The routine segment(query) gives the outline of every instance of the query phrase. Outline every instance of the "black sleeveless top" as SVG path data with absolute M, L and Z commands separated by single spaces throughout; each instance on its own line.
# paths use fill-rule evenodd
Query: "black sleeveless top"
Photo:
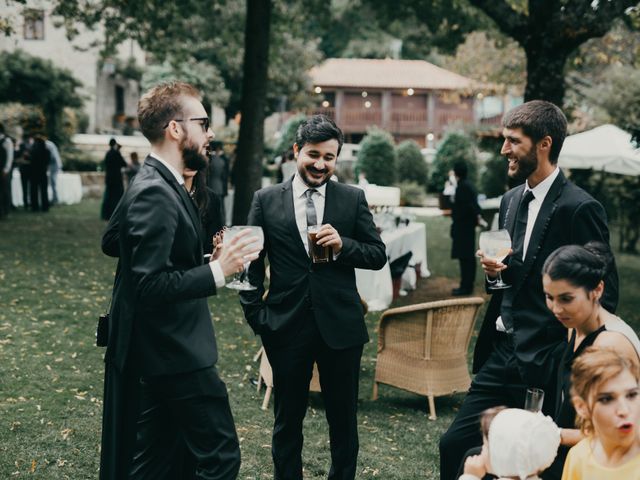
M 559 366 L 557 378 L 556 399 L 556 409 L 554 419 L 555 423 L 561 428 L 576 428 L 575 421 L 576 417 L 576 413 L 572 403 L 570 390 L 571 386 L 571 369 L 574 361 L 587 347 L 592 346 L 599 334 L 606 330 L 604 325 L 595 331 L 587 335 L 575 351 L 576 332 L 574 328 L 570 339 L 564 350 Z M 555 459 L 551 466 L 540 475 L 545 480 L 560 480 L 561 478 L 566 457 L 570 447 L 560 445 Z
M 598 335 L 606 330 L 604 325 L 587 335 L 575 350 L 576 330 L 574 329 L 561 359 L 557 380 L 557 386 L 556 409 L 554 421 L 561 428 L 575 428 L 575 423 L 576 413 L 572 403 L 570 390 L 571 384 L 570 379 L 572 366 L 574 361 L 583 351 L 594 343 Z

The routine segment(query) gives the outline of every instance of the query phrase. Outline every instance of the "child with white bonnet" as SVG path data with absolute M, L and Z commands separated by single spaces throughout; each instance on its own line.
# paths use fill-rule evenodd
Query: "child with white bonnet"
M 488 473 L 498 476 L 500 479 L 539 480 L 538 474 L 550 466 L 556 455 L 560 440 L 559 429 L 550 417 L 520 409 L 507 409 L 500 407 L 486 410 L 481 419 L 481 426 L 484 440 L 482 451 L 479 455 L 468 457 L 464 466 L 464 473 L 458 480 L 480 480 Z

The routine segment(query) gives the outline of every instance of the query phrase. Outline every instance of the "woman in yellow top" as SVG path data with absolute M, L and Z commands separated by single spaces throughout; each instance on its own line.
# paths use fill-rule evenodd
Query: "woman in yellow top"
M 578 422 L 582 431 L 587 436 L 570 450 L 565 463 L 562 480 L 640 480 L 640 368 L 633 362 L 612 350 L 590 347 L 574 361 L 572 372 L 572 398 L 578 417 Z

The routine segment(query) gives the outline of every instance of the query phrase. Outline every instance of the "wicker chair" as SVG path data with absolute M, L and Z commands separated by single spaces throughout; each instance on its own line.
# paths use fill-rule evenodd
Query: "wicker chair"
M 254 361 L 260 360 L 259 374 L 258 378 L 257 389 L 258 393 L 264 383 L 266 389 L 261 408 L 263 410 L 267 410 L 273 387 L 273 374 L 272 369 L 263 346 L 255 355 L 253 359 Z M 317 364 L 314 363 L 312 377 L 310 383 L 310 392 L 320 392 L 321 390 L 319 379 L 319 374 Z
M 437 301 L 385 310 L 379 321 L 377 362 L 373 390 L 373 401 L 378 398 L 378 384 L 382 383 L 427 396 L 429 405 L 429 419 L 436 419 L 434 397 L 467 390 L 470 385 L 470 377 L 467 364 L 467 352 L 474 323 L 478 311 L 484 300 L 478 297 Z

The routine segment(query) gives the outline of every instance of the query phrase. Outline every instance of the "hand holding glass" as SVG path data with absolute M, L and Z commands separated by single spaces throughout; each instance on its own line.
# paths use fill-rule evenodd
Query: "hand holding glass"
M 252 237 L 256 239 L 254 241 L 246 247 L 247 249 L 251 248 L 259 251 L 262 250 L 264 243 L 264 236 L 262 228 L 258 226 L 233 226 L 225 230 L 223 242 L 229 242 L 235 237 L 240 235 L 244 231 L 249 229 L 251 233 L 245 234 L 241 236 Z M 233 281 L 224 285 L 228 288 L 242 291 L 255 290 L 258 288 L 252 285 L 251 285 L 247 278 L 248 268 L 251 262 L 245 262 L 242 273 L 236 274 Z
M 503 230 L 489 231 L 480 233 L 479 242 L 479 247 L 485 257 L 486 257 L 497 262 L 502 262 L 507 256 L 511 249 L 511 239 L 507 230 L 501 229 Z M 489 286 L 490 289 L 503 289 L 510 288 L 511 285 L 504 283 L 501 277 L 501 273 L 497 271 L 497 281 Z
M 317 234 L 322 227 L 319 225 L 315 225 L 313 226 L 308 226 L 307 229 L 309 249 L 310 255 L 313 263 L 326 263 L 330 261 L 330 246 L 321 246 L 317 244 Z

